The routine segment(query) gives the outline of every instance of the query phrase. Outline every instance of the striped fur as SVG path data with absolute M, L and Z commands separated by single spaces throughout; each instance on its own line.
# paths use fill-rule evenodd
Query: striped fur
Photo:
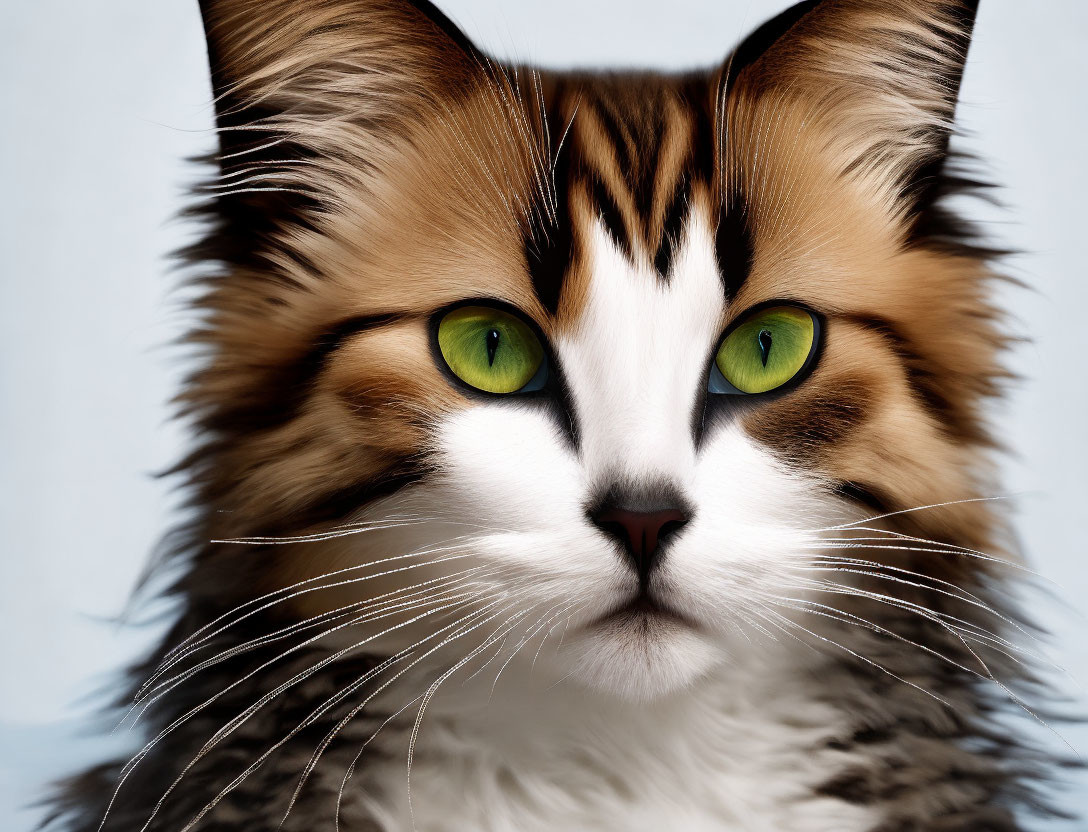
M 947 148 L 975 7 L 969 0 L 808 0 L 760 28 L 711 71 L 686 74 L 542 72 L 492 61 L 423 0 L 204 0 L 220 135 L 217 176 L 198 210 L 210 231 L 186 256 L 204 270 L 195 341 L 207 355 L 181 396 L 199 443 L 182 465 L 197 513 L 178 538 L 180 620 L 137 675 L 200 668 L 146 710 L 151 735 L 177 722 L 132 772 L 108 765 L 75 781 L 58 801 L 57 823 L 69 830 L 108 830 L 267 829 L 393 829 L 1022 830 L 1016 808 L 1040 806 L 1038 781 L 1051 763 L 1007 736 L 991 715 L 1033 680 L 1008 641 L 1021 631 L 1001 589 L 1009 578 L 1000 513 L 993 508 L 984 405 L 999 391 L 1004 327 L 990 300 L 991 257 L 942 202 L 958 186 Z M 557 379 L 548 397 L 480 401 L 450 382 L 435 358 L 430 319 L 448 304 L 482 297 L 515 307 L 542 331 Z M 706 393 L 707 368 L 721 333 L 756 305 L 793 301 L 818 312 L 825 336 L 812 375 L 780 395 L 743 400 Z M 348 610 L 435 586 L 456 588 L 458 569 L 479 569 L 481 594 L 452 608 L 471 616 L 491 597 L 532 601 L 504 634 L 497 622 L 434 654 L 388 689 L 355 686 L 447 621 L 407 606 L 380 619 L 387 632 L 340 656 L 360 632 L 330 627 L 309 644 L 295 627 L 333 624 Z M 680 500 L 694 513 L 652 581 L 689 624 L 598 625 L 636 579 L 586 515 L 619 488 L 645 501 Z M 420 735 L 409 806 L 403 765 L 416 699 L 463 658 L 481 675 L 435 700 L 435 731 Z M 242 604 L 253 610 L 192 655 L 169 652 Z M 271 698 L 202 754 L 201 745 L 266 693 Z M 315 749 L 334 727 L 328 753 L 290 799 Z M 876 543 L 829 567 L 851 534 Z M 749 605 L 779 592 L 792 601 L 762 615 Z M 413 552 L 452 554 L 452 561 L 415 562 Z M 288 729 L 331 700 L 297 735 Z M 550 651 L 564 614 L 564 648 Z M 235 781 L 271 745 L 276 753 Z M 496 669 L 511 681 L 488 692 Z M 333 655 L 316 675 L 291 679 Z

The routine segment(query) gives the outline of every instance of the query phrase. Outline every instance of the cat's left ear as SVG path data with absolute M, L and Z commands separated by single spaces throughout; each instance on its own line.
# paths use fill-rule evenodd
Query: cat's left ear
M 776 91 L 807 99 L 816 117 L 826 122 L 838 145 L 843 171 L 875 171 L 898 182 L 903 196 L 918 200 L 946 155 L 967 54 L 979 0 L 804 0 L 757 29 L 735 50 L 722 73 L 727 100 L 743 106 Z

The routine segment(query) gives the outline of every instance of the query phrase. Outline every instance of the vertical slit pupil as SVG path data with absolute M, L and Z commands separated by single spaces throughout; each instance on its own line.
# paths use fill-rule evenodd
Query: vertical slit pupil
M 757 337 L 758 346 L 760 350 L 762 365 L 766 368 L 773 340 L 772 333 L 764 328 L 759 333 Z
M 485 342 L 488 358 L 489 367 L 493 366 L 500 338 L 500 332 L 492 327 L 487 333 L 485 337 Z

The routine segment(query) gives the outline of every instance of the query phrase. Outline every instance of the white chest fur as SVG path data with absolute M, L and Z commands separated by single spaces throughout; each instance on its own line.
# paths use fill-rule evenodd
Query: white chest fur
M 842 715 L 811 696 L 819 677 L 796 656 L 794 666 L 743 668 L 726 664 L 689 690 L 652 704 L 636 705 L 603 698 L 566 683 L 550 686 L 528 673 L 504 675 L 489 703 L 491 679 L 477 679 L 463 686 L 457 680 L 429 709 L 419 737 L 410 779 L 411 815 L 409 809 L 406 757 L 407 731 L 390 733 L 384 746 L 391 756 L 370 778 L 383 798 L 372 808 L 391 832 L 415 828 L 419 832 L 458 830 L 517 832 L 620 832 L 740 830 L 747 832 L 849 832 L 872 827 L 872 811 L 815 795 L 812 790 L 846 762 L 841 752 L 824 750 L 825 740 L 846 731 Z

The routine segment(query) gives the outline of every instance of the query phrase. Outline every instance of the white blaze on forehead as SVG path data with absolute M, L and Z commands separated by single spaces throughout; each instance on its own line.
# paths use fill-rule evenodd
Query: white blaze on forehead
M 583 460 L 590 476 L 627 476 L 637 480 L 665 476 L 686 482 L 695 464 L 692 436 L 693 407 L 705 380 L 710 353 L 719 335 L 724 305 L 722 286 L 708 224 L 697 210 L 693 210 L 668 280 L 662 280 L 649 263 L 634 265 L 618 248 L 601 223 L 595 223 L 590 240 L 591 277 L 586 307 L 575 329 L 556 343 L 578 423 Z

